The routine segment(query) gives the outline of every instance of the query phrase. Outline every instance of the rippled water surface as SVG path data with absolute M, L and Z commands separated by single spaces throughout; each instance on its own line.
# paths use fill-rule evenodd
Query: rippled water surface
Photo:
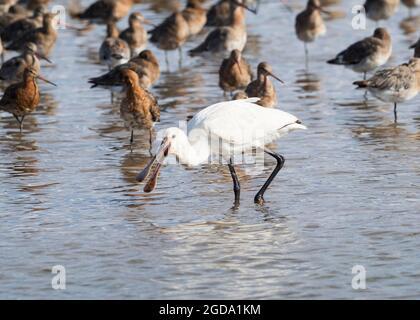
M 307 131 L 293 133 L 279 141 L 275 149 L 286 157 L 286 165 L 266 194 L 266 204 L 261 207 L 253 204 L 253 196 L 268 176 L 274 164 L 268 158 L 266 171 L 252 176 L 252 166 L 238 167 L 242 188 L 242 201 L 239 210 L 231 210 L 233 195 L 230 175 L 226 167 L 211 166 L 189 169 L 173 165 L 163 168 L 157 191 L 145 195 L 133 177 L 148 162 L 147 137 L 138 136 L 134 152 L 130 153 L 128 135 L 120 119 L 118 104 L 111 105 L 109 91 L 88 88 L 87 79 L 107 70 L 96 62 L 96 53 L 104 35 L 104 25 L 82 35 L 70 30 L 62 30 L 51 58 L 55 65 L 43 68 L 44 75 L 58 84 L 57 88 L 42 84 L 42 106 L 32 115 L 27 117 L 23 136 L 19 134 L 15 121 L 9 114 L 1 113 L 0 125 L 0 298 L 356 298 L 420 298 L 419 157 L 420 123 L 418 98 L 399 106 L 399 123 L 394 126 L 392 107 L 353 89 L 351 82 L 360 79 L 360 74 L 324 63 L 350 43 L 372 33 L 374 26 L 371 22 L 365 31 L 351 30 L 351 6 L 359 1 L 344 1 L 331 9 L 346 13 L 348 17 L 327 21 L 328 35 L 310 46 L 310 69 L 305 72 L 303 46 L 294 36 L 294 17 L 305 1 L 293 1 L 293 16 L 276 0 L 263 0 L 259 15 L 247 15 L 249 39 L 244 55 L 256 67 L 259 61 L 267 60 L 287 85 L 276 84 L 280 108 L 296 115 L 309 127 Z M 155 129 L 176 125 L 206 106 L 224 99 L 217 85 L 219 61 L 187 57 L 185 52 L 201 40 L 195 38 L 184 47 L 183 67 L 178 69 L 178 52 L 171 52 L 168 73 L 163 53 L 151 45 L 165 71 L 153 91 L 162 106 L 161 122 Z M 418 38 L 418 33 L 406 34 L 399 24 L 408 15 L 404 7 L 387 23 L 394 41 L 394 53 L 389 65 L 404 63 L 412 54 L 407 47 Z M 158 24 L 170 12 L 164 7 L 177 1 L 148 1 L 133 7 Z M 66 266 L 67 290 L 51 290 L 51 268 L 55 265 Z M 363 265 L 367 273 L 367 289 L 359 291 L 351 289 L 353 265 Z M 119 26 L 126 27 L 126 18 Z

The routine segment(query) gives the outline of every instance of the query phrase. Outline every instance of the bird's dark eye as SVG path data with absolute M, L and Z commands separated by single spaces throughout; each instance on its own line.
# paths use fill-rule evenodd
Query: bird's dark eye
M 175 133 L 173 136 L 172 134 L 172 138 L 175 138 L 176 137 Z
M 302 124 L 301 120 L 297 120 L 296 123 L 298 124 Z

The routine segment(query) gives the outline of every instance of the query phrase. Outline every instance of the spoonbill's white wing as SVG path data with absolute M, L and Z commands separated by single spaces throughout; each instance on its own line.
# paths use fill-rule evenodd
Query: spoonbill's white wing
M 244 151 L 254 147 L 261 147 L 277 139 L 292 130 L 305 128 L 296 117 L 288 113 L 276 109 L 266 108 L 256 104 L 259 98 L 249 98 L 251 99 L 238 100 L 223 102 L 212 105 L 202 110 L 193 117 L 188 124 L 188 138 L 192 144 L 201 139 L 204 134 L 208 136 L 219 138 L 228 143 L 240 148 Z

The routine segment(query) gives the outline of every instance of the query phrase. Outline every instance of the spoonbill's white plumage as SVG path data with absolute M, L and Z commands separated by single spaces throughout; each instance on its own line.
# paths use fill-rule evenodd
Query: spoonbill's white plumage
M 159 171 L 165 157 L 171 154 L 177 156 L 181 163 L 188 166 L 196 166 L 207 162 L 211 155 L 221 155 L 228 164 L 234 182 L 235 204 L 239 204 L 240 186 L 234 168 L 235 155 L 239 155 L 255 148 L 260 148 L 277 160 L 277 166 L 267 181 L 255 197 L 255 203 L 263 203 L 263 194 L 284 163 L 284 158 L 280 155 L 265 148 L 265 146 L 291 131 L 306 128 L 299 119 L 288 113 L 275 109 L 265 108 L 257 104 L 259 98 L 248 99 L 223 102 L 212 105 L 198 112 L 188 123 L 187 134 L 179 128 L 174 127 L 166 129 L 161 143 L 155 155 L 144 170 L 137 175 L 137 180 L 141 182 L 148 178 L 144 188 L 144 192 L 150 192 L 155 188 Z M 210 141 L 219 141 L 219 143 L 210 143 Z

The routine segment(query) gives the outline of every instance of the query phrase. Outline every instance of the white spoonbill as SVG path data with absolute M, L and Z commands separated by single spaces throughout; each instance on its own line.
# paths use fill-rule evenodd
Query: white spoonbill
M 179 128 L 173 127 L 166 129 L 161 143 L 155 155 L 148 164 L 137 176 L 139 183 L 147 179 L 144 192 L 152 192 L 156 186 L 160 168 L 165 157 L 171 154 L 177 156 L 181 163 L 191 167 L 206 163 L 211 155 L 221 155 L 227 162 L 232 177 L 235 197 L 235 206 L 239 205 L 240 193 L 240 184 L 234 168 L 234 156 L 239 155 L 254 148 L 260 148 L 276 159 L 277 165 L 265 183 L 255 196 L 254 202 L 260 204 L 264 202 L 264 194 L 267 188 L 283 166 L 285 161 L 284 157 L 264 147 L 290 131 L 300 129 L 307 129 L 296 117 L 288 113 L 276 109 L 264 108 L 256 103 L 260 98 L 252 98 L 218 103 L 210 106 L 197 113 L 188 123 L 188 135 Z M 210 141 L 220 141 L 216 145 Z

